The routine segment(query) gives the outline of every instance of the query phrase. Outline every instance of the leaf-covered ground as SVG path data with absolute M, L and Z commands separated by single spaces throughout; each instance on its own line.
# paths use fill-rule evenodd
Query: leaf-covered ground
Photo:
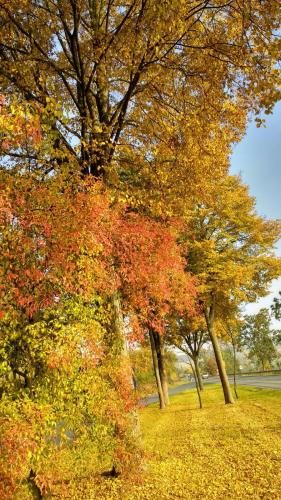
M 223 405 L 220 388 L 208 387 L 204 393 L 205 409 L 197 410 L 195 393 L 187 392 L 173 398 L 171 407 L 159 415 L 157 408 L 147 408 L 143 413 L 143 429 L 146 449 L 151 453 L 150 464 L 150 477 L 144 485 L 135 489 L 135 493 L 128 498 L 202 498 L 206 499 L 247 498 L 281 498 L 281 392 L 266 391 L 258 389 L 240 389 L 240 400 L 234 405 Z
M 240 400 L 234 405 L 223 405 L 221 390 L 218 386 L 209 386 L 203 392 L 204 409 L 198 410 L 195 392 L 190 390 L 173 397 L 169 408 L 163 411 L 159 411 L 156 404 L 141 410 L 141 425 L 146 458 L 143 475 L 143 481 L 114 479 L 102 479 L 97 486 L 96 479 L 80 481 L 79 486 L 80 493 L 68 492 L 67 498 L 93 500 L 171 499 L 277 499 L 281 498 L 281 391 L 265 390 L 244 387 L 239 389 Z

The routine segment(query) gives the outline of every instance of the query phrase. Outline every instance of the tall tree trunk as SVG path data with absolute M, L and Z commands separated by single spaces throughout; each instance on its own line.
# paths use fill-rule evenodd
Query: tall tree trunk
M 233 375 L 234 391 L 236 398 L 237 400 L 238 398 L 237 386 L 236 375 L 237 366 L 236 353 L 236 349 L 235 342 L 233 338 L 232 333 L 231 335 L 233 351 L 233 362 L 234 360 L 233 367 Z
M 190 362 L 190 363 L 192 370 L 195 381 L 196 388 L 199 402 L 199 406 L 201 410 L 202 408 L 202 401 L 200 392 L 199 383 L 197 376 L 197 374 L 195 368 L 195 364 L 194 367 L 191 359 Z
M 208 330 L 212 344 L 215 356 L 221 382 L 224 394 L 225 404 L 233 404 L 234 400 L 232 395 L 228 378 L 226 371 L 225 366 L 222 355 L 217 336 L 216 336 L 214 328 L 214 308 L 212 305 L 208 311 L 205 310 L 205 316 Z
M 199 367 L 198 362 L 198 357 L 196 356 L 195 355 L 193 359 L 194 367 L 196 373 L 198 384 L 200 391 L 202 391 L 204 387 L 203 388 L 203 383 Z
M 153 331 L 153 333 L 155 345 L 157 356 L 159 372 L 161 383 L 165 404 L 166 406 L 169 405 L 168 383 L 166 371 L 165 367 L 164 354 L 164 349 L 163 344 L 161 340 L 160 334 L 157 332 Z
M 151 347 L 152 356 L 154 372 L 156 381 L 159 400 L 160 409 L 164 409 L 165 407 L 165 402 L 162 387 L 160 376 L 159 372 L 157 355 L 153 333 L 149 330 L 149 335 Z

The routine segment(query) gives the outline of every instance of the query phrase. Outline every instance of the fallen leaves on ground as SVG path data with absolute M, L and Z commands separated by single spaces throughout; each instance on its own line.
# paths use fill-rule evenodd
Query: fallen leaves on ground
M 203 395 L 204 409 L 198 410 L 195 391 L 189 390 L 171 398 L 171 406 L 161 412 L 155 404 L 141 410 L 141 424 L 146 461 L 143 467 L 142 478 L 136 476 L 116 479 L 84 479 L 79 481 L 79 491 L 76 484 L 65 498 L 95 500 L 119 500 L 206 499 L 277 499 L 281 497 L 281 392 L 242 387 L 239 391 L 240 399 L 233 405 L 224 405 L 220 386 L 205 387 Z

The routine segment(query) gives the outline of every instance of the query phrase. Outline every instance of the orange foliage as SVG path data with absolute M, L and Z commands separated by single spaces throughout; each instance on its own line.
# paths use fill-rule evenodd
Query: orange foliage
M 119 222 L 119 226 L 115 230 L 113 237 L 115 244 L 114 251 L 116 256 L 118 273 L 121 284 L 122 295 L 128 305 L 137 313 L 139 320 L 148 323 L 157 330 L 162 331 L 164 326 L 164 319 L 170 309 L 171 305 L 180 312 L 187 310 L 193 312 L 195 292 L 195 280 L 184 269 L 185 263 L 181 255 L 179 245 L 177 244 L 175 228 L 170 224 L 156 221 L 135 213 L 130 213 L 123 216 Z M 134 320 L 136 326 L 136 316 Z
M 3 236 L 2 248 L 3 264 L 1 275 L 4 305 L 16 304 L 31 317 L 40 309 L 48 307 L 59 301 L 61 296 L 66 293 L 78 293 L 89 299 L 95 290 L 108 296 L 115 290 L 119 290 L 123 300 L 123 307 L 130 313 L 137 313 L 142 323 L 148 321 L 153 322 L 155 328 L 160 328 L 171 304 L 179 310 L 191 310 L 195 291 L 195 282 L 184 270 L 184 264 L 176 239 L 176 233 L 171 224 L 159 222 L 139 214 L 127 212 L 124 206 L 111 206 L 109 196 L 101 182 L 95 183 L 89 180 L 80 183 L 80 187 L 75 189 L 71 186 L 65 188 L 57 182 L 38 183 L 30 177 L 20 176 L 14 178 L 8 177 L 2 187 L 4 194 L 0 208 Z
M 1 419 L 1 424 L 0 447 L 1 451 L 0 464 L 0 497 L 4 500 L 13 498 L 13 495 L 17 488 L 18 482 L 24 477 L 28 475 L 28 456 L 36 451 L 36 442 L 34 433 L 34 429 L 31 422 L 11 419 Z

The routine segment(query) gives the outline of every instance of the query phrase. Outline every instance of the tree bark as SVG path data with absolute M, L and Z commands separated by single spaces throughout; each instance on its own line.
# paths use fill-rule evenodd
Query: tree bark
M 193 359 L 194 364 L 194 368 L 196 373 L 198 384 L 200 391 L 203 391 L 204 387 L 203 388 L 203 383 L 199 367 L 198 362 L 198 358 L 196 355 Z
M 156 381 L 159 400 L 159 403 L 160 409 L 164 409 L 166 405 L 165 404 L 161 381 L 159 372 L 157 355 L 156 350 L 153 332 L 149 331 L 149 335 L 151 347 L 152 356 L 154 372 Z
M 238 396 L 237 388 L 236 373 L 237 364 L 236 357 L 236 348 L 235 343 L 233 337 L 232 338 L 233 355 L 234 361 L 233 365 L 234 363 L 233 369 L 234 367 L 233 374 L 234 392 L 237 400 L 238 398 L 239 400 Z
M 170 401 L 169 402 L 168 385 L 167 376 L 165 367 L 164 354 L 164 350 L 160 335 L 158 332 L 153 331 L 154 340 L 157 356 L 158 366 L 161 383 L 165 404 L 166 406 L 169 405 Z
M 219 344 L 218 339 L 215 333 L 214 326 L 214 308 L 212 305 L 208 311 L 205 310 L 205 316 L 208 330 L 212 344 L 215 356 L 220 379 L 224 394 L 225 404 L 233 404 L 234 400 L 232 395 L 228 378 L 225 368 L 225 366 Z

